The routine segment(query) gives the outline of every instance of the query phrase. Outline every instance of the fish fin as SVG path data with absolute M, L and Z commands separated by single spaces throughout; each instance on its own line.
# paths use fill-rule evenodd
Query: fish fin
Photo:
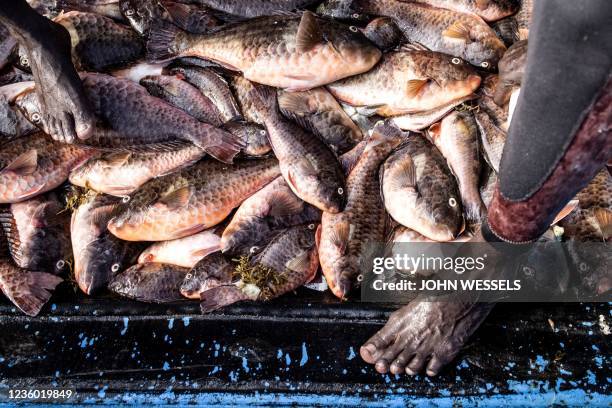
M 303 115 L 313 113 L 312 109 L 310 109 L 307 99 L 303 94 L 299 93 L 283 92 L 278 97 L 278 104 L 279 108 L 283 113 L 288 112 L 293 116 L 298 115 L 302 116 Z
M 210 126 L 212 125 L 202 124 L 204 131 L 195 137 L 194 144 L 207 152 L 211 156 L 220 161 L 231 164 L 234 158 L 245 146 L 245 142 L 240 137 L 221 129 Z M 215 144 L 211 144 L 210 130 L 214 128 L 214 136 L 216 140 Z
M 127 162 L 130 158 L 132 154 L 133 153 L 125 151 L 127 152 L 115 152 L 108 155 L 103 158 L 104 161 L 110 165 L 115 166 L 121 166 Z
M 34 211 L 34 212 L 30 219 L 36 228 L 41 228 L 63 224 L 65 219 L 62 213 L 60 213 L 61 209 L 57 203 L 50 202 L 46 202 L 40 204 Z
M 435 123 L 429 127 L 428 132 L 427 132 L 431 140 L 434 141 L 440 136 L 441 128 L 441 122 L 437 122 Z
M 429 51 L 429 48 L 428 48 L 420 43 L 416 42 L 413 42 L 404 44 L 400 47 L 400 51 L 408 52 L 417 51 Z
M 20 272 L 11 274 L 3 286 L 3 291 L 13 304 L 26 314 L 30 316 L 36 316 L 51 296 L 51 292 L 59 283 L 63 281 L 60 277 L 47 273 L 41 272 L 19 271 Z
M 349 151 L 343 154 L 339 158 L 340 162 L 345 174 L 348 175 L 356 165 L 364 151 L 367 146 L 370 136 L 366 136 L 365 138 Z
M 597 208 L 594 210 L 594 214 L 604 239 L 607 240 L 612 236 L 612 210 L 604 208 Z
M 270 201 L 271 201 L 268 214 L 274 217 L 281 217 L 300 213 L 304 207 L 304 202 L 289 191 L 278 191 L 273 194 Z
M 190 7 L 186 4 L 181 3 L 173 1 L 172 2 L 162 1 L 163 7 L 167 10 L 171 17 L 173 22 L 179 27 L 185 27 L 187 26 L 191 11 Z
M 173 237 L 169 238 L 171 239 L 175 239 L 182 238 L 184 237 L 193 235 L 200 232 L 205 229 L 205 226 L 201 224 L 197 224 L 192 226 L 191 226 L 181 229 L 174 231 Z
M 36 149 L 32 149 L 21 154 L 5 167 L 1 172 L 7 171 L 11 171 L 16 174 L 22 176 L 29 175 L 35 172 L 38 163 L 38 154 Z
M 157 20 L 151 28 L 146 46 L 147 54 L 147 59 L 151 61 L 160 61 L 172 59 L 177 56 L 180 52 L 177 42 L 177 36 L 185 32 L 175 25 L 165 20 Z
M 470 31 L 469 27 L 464 24 L 464 23 L 457 21 L 448 28 L 443 32 L 443 36 L 452 39 L 461 40 L 467 42 L 471 42 Z
M 284 264 L 286 268 L 294 272 L 303 273 L 309 270 L 311 266 L 310 255 L 311 251 L 304 251 Z
M 45 187 L 45 185 L 44 184 L 40 184 L 40 185 L 32 187 L 31 189 L 22 191 L 24 193 L 17 197 L 15 201 L 22 201 L 35 196 L 39 194 Z
M 111 204 L 102 206 L 96 208 L 91 211 L 91 216 L 92 224 L 102 228 L 103 228 L 105 231 L 109 220 L 113 217 L 119 213 L 120 207 L 118 204 Z
M 347 248 L 350 234 L 350 225 L 347 221 L 343 221 L 335 224 L 332 229 L 330 235 L 330 242 L 337 248 L 338 248 L 341 254 L 344 254 Z
M 552 225 L 556 224 L 562 220 L 566 217 L 573 211 L 577 208 L 579 204 L 579 200 L 575 199 L 569 201 L 567 205 L 563 208 L 561 210 L 556 216 L 551 224 Z
M 416 190 L 416 169 L 411 157 L 406 155 L 404 160 L 401 165 L 397 176 L 391 182 L 391 188 L 396 191 L 401 190 L 406 188 L 410 188 Z
M 276 89 L 268 86 L 255 84 L 253 82 L 253 106 L 258 114 L 262 116 L 268 117 L 273 114 L 278 110 L 278 105 Z
M 299 52 L 307 52 L 323 41 L 323 35 L 315 14 L 309 11 L 305 11 L 302 15 L 298 28 L 295 41 L 296 45 L 296 50 Z
M 294 176 L 292 171 L 289 168 L 287 175 L 286 181 L 287 183 L 293 191 L 298 191 Z
M 355 109 L 359 115 L 361 115 L 366 117 L 370 117 L 376 115 L 380 108 L 387 106 L 385 105 L 387 104 L 379 104 L 377 105 L 364 106 L 356 107 Z
M 322 231 L 322 226 L 320 223 L 317 227 L 315 234 L 315 244 L 318 250 L 320 248 L 320 244 Z
M 190 186 L 186 186 L 179 189 L 173 191 L 167 194 L 160 198 L 159 202 L 167 206 L 171 210 L 177 210 L 187 205 L 192 195 L 192 189 Z
M 423 87 L 427 85 L 429 81 L 427 80 L 416 79 L 414 80 L 409 80 L 406 85 L 406 96 L 410 98 L 415 97 L 417 96 L 419 92 L 423 89 Z
M 220 250 L 220 245 L 204 248 L 192 251 L 191 254 L 194 257 L 198 257 L 203 258 L 207 256 L 209 254 L 216 251 Z
M 200 307 L 203 314 L 208 313 L 237 302 L 250 299 L 241 290 L 234 285 L 222 285 L 200 293 L 200 301 L 201 299 Z

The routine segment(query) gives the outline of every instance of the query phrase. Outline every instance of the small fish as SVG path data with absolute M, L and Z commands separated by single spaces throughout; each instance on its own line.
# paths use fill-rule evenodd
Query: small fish
M 498 172 L 507 135 L 505 131 L 496 126 L 490 116 L 484 112 L 477 112 L 474 114 L 478 127 L 485 160 L 494 171 Z
M 415 134 L 409 137 L 401 148 L 389 156 L 381 168 L 382 191 L 385 207 L 390 216 L 399 223 L 435 241 L 450 241 L 456 238 L 460 233 L 463 223 L 461 200 L 456 180 L 449 169 L 444 158 L 435 146 L 422 136 Z
M 226 80 L 210 68 L 206 68 L 185 66 L 170 68 L 170 73 L 180 77 L 194 86 L 204 95 L 212 101 L 220 113 L 223 122 L 237 121 L 243 119 L 238 104 L 233 95 Z
M 179 57 L 194 56 L 214 61 L 233 71 L 242 72 L 246 79 L 263 84 L 294 91 L 310 89 L 330 83 L 343 78 L 365 72 L 374 66 L 381 57 L 381 52 L 368 41 L 357 29 L 353 30 L 335 22 L 320 19 L 313 13 L 306 11 L 300 16 L 282 16 L 264 17 L 229 26 L 210 34 L 202 35 L 189 34 L 168 23 L 164 24 L 152 31 L 146 48 L 152 60 L 162 60 Z
M 337 99 L 353 106 L 369 107 L 376 113 L 382 116 L 392 116 L 435 109 L 473 93 L 482 81 L 473 68 L 458 58 L 434 52 L 404 48 L 400 51 L 387 53 L 379 64 L 369 72 L 339 81 L 328 85 L 328 89 Z
M 113 292 L 121 296 L 143 302 L 154 303 L 165 303 L 177 301 L 184 299 L 181 295 L 180 290 L 181 285 L 189 269 L 173 265 L 169 265 L 157 263 L 143 263 L 134 265 L 113 278 L 108 287 Z
M 495 103 L 500 106 L 506 105 L 509 101 L 511 92 L 513 87 L 520 87 L 526 66 L 527 58 L 527 48 L 528 44 L 527 40 L 523 40 L 517 42 L 510 47 L 498 64 L 499 76 L 499 81 L 496 88 L 494 98 Z
M 250 156 L 262 156 L 270 152 L 272 149 L 269 142 L 268 133 L 265 127 L 254 123 L 240 122 L 227 122 L 222 128 L 231 133 L 244 143 L 243 153 Z
M 336 213 L 342 210 L 346 201 L 344 174 L 340 164 L 331 149 L 322 141 L 297 125 L 283 117 L 279 110 L 276 93 L 272 88 L 261 86 L 256 89 L 257 99 L 255 106 L 259 116 L 264 120 L 272 148 L 279 162 L 282 174 L 287 183 L 294 193 L 303 200 L 321 210 Z
M 374 44 L 381 50 L 389 50 L 399 45 L 404 37 L 402 32 L 390 17 L 380 17 L 371 21 L 363 30 L 363 34 Z
M 486 208 L 481 198 L 479 190 L 479 178 L 481 173 L 479 140 L 477 126 L 473 114 L 468 111 L 460 112 L 454 111 L 439 122 L 431 126 L 426 133 L 445 158 L 451 171 L 456 177 L 462 202 L 466 220 L 472 223 L 479 223 L 486 212 Z
M 266 300 L 273 299 L 298 288 L 314 278 L 318 267 L 318 259 L 315 241 L 315 234 L 316 224 L 305 226 L 298 226 L 292 227 L 278 234 L 259 254 L 252 258 L 250 264 L 255 268 L 239 276 L 239 280 L 233 284 L 217 286 L 200 294 L 202 312 L 206 313 L 242 300 Z M 265 276 L 258 276 L 258 268 L 260 273 Z
M 417 2 L 429 5 L 438 8 L 442 8 L 456 11 L 466 13 L 476 14 L 484 20 L 488 22 L 496 21 L 514 14 L 519 10 L 519 0 L 414 0 Z
M 51 298 L 51 293 L 62 280 L 57 276 L 43 272 L 35 272 L 24 270 L 16 266 L 8 258 L 0 259 L 0 289 L 9 300 L 18 308 L 27 315 L 32 316 L 38 315 L 43 306 Z
M 250 19 L 250 18 L 274 15 L 280 12 L 287 12 L 303 10 L 317 3 L 319 0 L 196 0 L 197 3 L 233 16 Z
M 193 269 L 197 263 L 211 253 L 219 251 L 221 238 L 220 233 L 213 229 L 209 229 L 196 234 L 175 240 L 158 242 L 153 244 L 143 251 L 138 259 L 138 263 L 145 263 L 152 262 L 175 265 Z
M 213 126 L 199 121 L 181 110 L 170 105 L 158 98 L 151 96 L 143 87 L 128 80 L 97 73 L 81 73 L 85 93 L 98 119 L 92 135 L 89 139 L 80 142 L 93 147 L 108 150 L 135 151 L 164 151 L 170 146 L 176 146 L 177 141 L 188 141 L 203 149 L 212 156 L 222 161 L 231 162 L 233 158 L 241 149 L 241 143 L 231 134 Z M 34 89 L 20 95 L 16 100 L 17 105 L 33 123 L 40 124 L 42 112 Z
M 224 121 L 221 117 L 221 114 L 213 102 L 198 89 L 189 83 L 175 76 L 165 75 L 154 75 L 145 77 L 140 80 L 140 84 L 145 87 L 150 94 L 161 99 L 174 106 L 182 110 L 198 120 L 212 125 L 218 127 L 222 125 Z
M 70 173 L 69 179 L 72 184 L 102 193 L 123 197 L 132 193 L 149 180 L 158 177 L 169 174 L 194 164 L 205 155 L 204 151 L 190 143 L 186 142 L 159 152 L 144 152 L 140 153 L 122 152 L 108 153 L 99 158 L 92 159 Z
M 215 226 L 225 219 L 236 206 L 281 174 L 276 158 L 258 160 L 247 160 L 230 166 L 213 160 L 203 160 L 193 166 L 172 174 L 149 181 L 131 195 L 124 198 L 124 204 L 120 213 L 108 223 L 108 228 L 118 238 L 129 241 L 166 241 L 185 237 Z
M 419 112 L 409 113 L 402 115 L 391 117 L 393 123 L 401 129 L 416 132 L 429 127 L 439 121 L 457 106 L 474 98 L 476 96 L 472 94 L 458 99 L 441 106 L 441 107 L 430 110 Z
M 113 276 L 122 271 L 133 263 L 142 245 L 130 243 L 115 238 L 107 229 L 107 223 L 113 217 L 120 200 L 114 197 L 101 194 L 89 193 L 84 202 L 77 207 L 73 213 L 70 225 L 70 230 L 72 242 L 72 249 L 74 256 L 74 275 L 79 288 L 85 293 L 89 295 L 96 293 L 105 289 Z
M 42 271 L 58 275 L 66 271 L 72 255 L 70 243 L 69 222 L 69 213 L 62 212 L 63 207 L 58 198 L 53 192 L 26 200 L 22 202 L 13 204 L 8 208 L 0 208 L 0 226 L 8 240 L 10 253 L 16 265 L 20 268 L 33 271 Z
M 321 138 L 336 154 L 341 154 L 351 149 L 363 139 L 363 134 L 357 125 L 353 122 L 333 96 L 324 88 L 317 88 L 302 92 L 290 92 L 281 91 L 278 96 L 279 108 L 283 115 L 299 124 L 305 129 L 310 131 Z
M 111 19 L 98 14 L 76 11 L 71 11 L 60 15 L 53 20 L 64 27 L 70 33 L 72 50 L 72 59 L 76 69 L 80 71 L 106 71 L 131 64 L 144 55 L 144 44 L 138 34 L 126 26 L 117 23 Z
M 284 229 L 296 225 L 319 222 L 321 217 L 320 211 L 298 198 L 291 190 L 283 178 L 279 177 L 243 202 L 240 206 L 223 232 L 220 245 L 223 253 L 228 253 L 236 256 L 241 255 L 249 255 L 259 252 L 270 239 Z
M 21 137 L 5 144 L 0 147 L 0 203 L 17 203 L 54 189 L 65 181 L 68 177 L 70 172 L 97 154 L 93 150 L 69 144 L 65 144 L 54 141 L 49 137 L 38 132 L 31 135 Z
M 380 184 L 378 176 L 380 164 L 405 139 L 400 130 L 389 125 L 376 125 L 357 162 L 351 170 L 347 179 L 347 204 L 343 211 L 337 214 L 323 212 L 320 230 L 317 231 L 317 244 L 322 271 L 332 292 L 339 298 L 344 298 L 355 285 L 355 281 L 360 273 L 360 261 L 366 248 L 366 243 L 382 242 L 384 238 L 386 214 L 380 193 Z
M 423 4 L 393 0 L 354 0 L 353 7 L 356 11 L 379 16 L 386 16 L 392 18 L 409 42 L 419 43 L 431 50 L 448 54 L 461 58 L 476 66 L 489 70 L 494 68 L 506 49 L 504 44 L 482 18 L 474 14 L 433 7 Z M 454 1 L 436 0 L 450 4 Z
M 235 269 L 235 264 L 233 263 L 220 252 L 216 252 L 207 256 L 198 262 L 188 273 L 185 277 L 180 289 L 182 295 L 187 298 L 199 300 L 201 293 L 221 285 L 231 284 L 233 274 Z

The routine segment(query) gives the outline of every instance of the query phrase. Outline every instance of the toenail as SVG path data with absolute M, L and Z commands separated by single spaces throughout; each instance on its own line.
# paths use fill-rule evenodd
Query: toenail
M 433 371 L 429 370 L 427 370 L 426 373 L 428 376 L 432 377 L 437 375 L 437 373 Z
M 417 373 L 410 368 L 408 367 L 406 367 L 405 372 L 406 370 L 406 374 L 413 376 L 417 374 Z

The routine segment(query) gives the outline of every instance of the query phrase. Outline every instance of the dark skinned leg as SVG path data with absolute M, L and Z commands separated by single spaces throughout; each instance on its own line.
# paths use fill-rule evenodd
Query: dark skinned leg
M 610 54 L 604 49 L 590 48 L 594 52 L 583 59 L 568 56 L 582 55 L 585 38 L 597 42 L 599 35 L 609 38 L 609 27 L 598 26 L 597 21 L 606 21 L 610 14 L 610 6 L 603 1 L 587 2 L 566 2 L 561 9 L 558 2 L 543 0 L 536 7 L 530 47 L 545 49 L 543 53 L 529 52 L 528 67 L 523 83 L 524 90 L 539 88 L 540 92 L 521 92 L 501 164 L 499 185 L 489 209 L 488 221 L 472 241 L 525 243 L 537 239 L 547 228 L 560 209 L 581 190 L 612 157 L 612 82 L 609 78 L 610 68 Z M 454 301 L 434 302 L 417 299 L 394 313 L 385 327 L 364 344 L 360 351 L 362 358 L 381 372 L 416 374 L 425 368 L 428 375 L 435 375 L 454 358 L 493 308 L 492 304 Z M 593 21 L 570 17 L 566 6 L 576 6 L 575 14 L 585 15 L 584 5 L 594 6 L 589 13 L 600 14 Z M 552 96 L 571 82 L 572 95 Z M 526 165 L 524 151 L 528 151 L 537 163 Z M 576 75 L 578 60 L 589 73 Z M 539 120 L 543 126 L 533 128 L 522 125 Z M 567 41 L 558 41 L 559 29 L 568 36 Z M 557 62 L 554 70 L 549 65 L 551 57 Z M 576 121 L 567 121 L 566 117 L 573 117 Z
M 44 109 L 43 120 L 45 127 L 54 139 L 66 142 L 73 142 L 76 138 L 85 139 L 89 137 L 93 129 L 94 116 L 83 91 L 80 79 L 72 63 L 70 47 L 70 37 L 67 31 L 59 25 L 38 14 L 23 0 L 13 0 L 11 1 L 0 1 L 0 22 L 4 24 L 21 45 L 27 49 L 30 64 L 37 89 L 37 94 Z

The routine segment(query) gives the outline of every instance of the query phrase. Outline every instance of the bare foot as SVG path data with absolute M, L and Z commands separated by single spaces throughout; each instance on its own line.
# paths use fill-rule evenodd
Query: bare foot
M 427 376 L 436 376 L 442 367 L 452 361 L 465 344 L 468 339 L 484 320 L 494 305 L 482 303 L 473 304 L 459 301 L 437 301 L 415 300 L 392 314 L 387 324 L 361 347 L 360 354 L 364 361 L 375 365 L 375 369 L 380 373 L 390 372 L 394 374 L 406 373 L 410 375 L 416 375 L 426 367 Z
M 30 66 L 36 83 L 38 97 L 43 108 L 43 113 L 37 124 L 56 140 L 69 143 L 74 142 L 76 138 L 85 139 L 91 136 L 94 125 L 94 116 L 82 88 L 81 81 L 72 64 L 70 46 L 70 37 L 66 29 L 49 21 L 48 34 L 45 39 L 27 45 Z

